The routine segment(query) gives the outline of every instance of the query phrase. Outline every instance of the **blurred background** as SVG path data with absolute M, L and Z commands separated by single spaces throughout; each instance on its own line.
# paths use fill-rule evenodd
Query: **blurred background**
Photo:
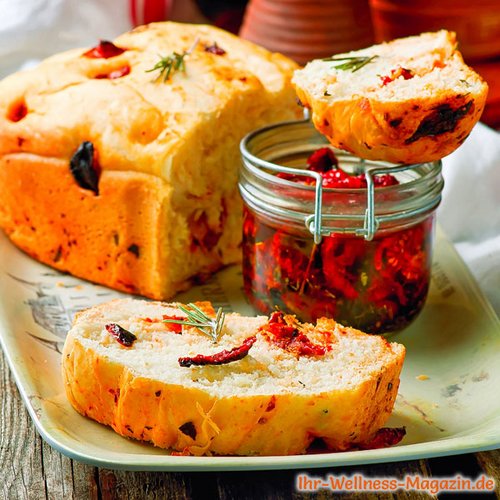
M 481 120 L 494 128 L 500 129 L 500 0 L 314 0 L 262 0 L 236 1 L 184 0 L 180 2 L 172 1 L 171 18 L 184 20 L 202 18 L 274 51 L 280 52 L 303 64 L 312 59 L 361 48 L 380 42 L 428 31 L 447 29 L 457 32 L 460 49 L 467 63 L 475 68 L 489 84 L 490 89 L 487 105 Z M 130 0 L 144 6 L 147 0 Z M 184 12 L 180 13 L 179 4 L 183 5 Z
M 18 69 L 21 64 L 32 59 L 37 60 L 59 51 L 72 47 L 93 45 L 98 38 L 112 38 L 136 25 L 163 20 L 214 24 L 274 51 L 280 52 L 303 64 L 311 59 L 365 47 L 377 42 L 443 28 L 457 32 L 460 48 L 467 63 L 475 68 L 489 84 L 490 88 L 487 105 L 481 121 L 500 130 L 500 0 L 249 0 L 0 0 L 0 77 Z
M 488 83 L 490 88 L 487 105 L 481 120 L 494 128 L 500 128 L 500 0 L 318 0 L 313 2 L 297 0 L 250 0 L 246 7 L 239 32 L 241 36 L 275 51 L 282 52 L 302 64 L 313 58 L 325 57 L 335 53 L 366 47 L 372 44 L 397 38 L 445 28 L 457 32 L 460 49 L 466 62 L 475 68 Z

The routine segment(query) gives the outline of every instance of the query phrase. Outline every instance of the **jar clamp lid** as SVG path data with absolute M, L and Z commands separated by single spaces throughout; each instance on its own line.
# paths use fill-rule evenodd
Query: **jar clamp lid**
M 364 237 L 368 241 L 372 240 L 380 225 L 385 223 L 418 216 L 426 213 L 437 207 L 440 202 L 443 183 L 441 176 L 434 195 L 428 196 L 417 206 L 388 214 L 376 214 L 374 175 L 409 171 L 421 165 L 397 165 L 381 162 L 371 162 L 368 166 L 364 159 L 358 159 L 358 169 L 363 171 L 367 182 L 366 195 L 366 207 L 363 214 L 323 213 L 323 206 L 324 189 L 322 185 L 322 177 L 320 173 L 313 171 L 281 165 L 272 161 L 277 155 L 270 145 L 272 140 L 266 141 L 263 148 L 258 142 L 261 138 L 270 133 L 274 135 L 289 132 L 294 130 L 301 132 L 303 128 L 312 129 L 310 121 L 306 119 L 299 121 L 283 122 L 256 130 L 248 134 L 240 143 L 240 149 L 244 167 L 258 178 L 269 176 L 268 172 L 279 173 L 290 174 L 312 178 L 314 182 L 314 212 L 304 217 L 304 223 L 309 232 L 313 235 L 315 244 L 319 244 L 323 236 L 327 236 L 333 233 L 346 233 Z M 353 220 L 362 222 L 362 227 L 323 225 L 328 221 L 343 221 Z M 302 150 L 301 144 L 296 147 L 289 147 L 287 152 L 294 153 Z M 321 144 L 316 137 L 316 148 L 328 145 L 325 139 Z M 271 210 L 278 214 L 284 210 L 273 206 Z M 263 152 L 270 158 L 265 159 L 256 155 Z M 441 161 L 434 164 L 441 173 Z M 252 152 L 260 147 L 263 151 Z M 246 192 L 244 196 L 248 197 L 251 193 Z M 240 190 L 244 190 L 240 182 Z

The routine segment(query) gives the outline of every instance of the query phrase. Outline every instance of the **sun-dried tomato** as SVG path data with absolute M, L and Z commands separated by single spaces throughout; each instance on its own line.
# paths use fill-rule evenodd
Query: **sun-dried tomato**
M 382 85 L 384 86 L 392 82 L 393 80 L 394 79 L 390 76 L 385 75 L 380 77 L 382 81 Z
M 379 175 L 375 175 L 373 179 L 375 188 L 376 187 L 386 187 L 399 184 L 398 180 L 393 175 L 389 174 L 381 174 Z
M 357 448 L 365 450 L 372 449 L 376 449 L 383 448 L 396 445 L 401 441 L 406 434 L 406 430 L 404 426 L 399 428 L 383 428 L 379 429 L 373 438 L 369 441 L 360 445 L 356 445 Z
M 344 188 L 357 189 L 366 188 L 366 180 L 364 174 L 356 175 L 350 175 L 341 169 L 337 169 L 331 170 L 323 174 L 323 186 L 326 188 Z
M 313 171 L 321 174 L 323 187 L 328 188 L 340 189 L 344 188 L 355 189 L 363 189 L 367 187 L 367 183 L 365 174 L 352 175 L 340 168 L 338 160 L 333 151 L 329 148 L 325 147 L 319 149 L 309 156 L 307 160 L 307 170 Z M 389 174 L 374 175 L 373 180 L 375 187 L 384 187 L 398 184 L 397 178 Z M 277 177 L 307 185 L 314 185 L 316 181 L 312 177 L 308 177 L 286 173 L 278 173 Z
M 167 325 L 169 330 L 177 334 L 182 334 L 182 324 L 176 323 L 165 323 L 165 325 Z M 179 316 L 173 315 L 163 315 L 162 318 L 164 320 L 186 320 L 186 317 Z
M 326 174 L 334 169 L 337 169 L 338 165 L 338 160 L 333 151 L 330 148 L 324 147 L 317 150 L 308 157 L 307 162 L 307 170 L 313 171 L 322 174 Z M 294 182 L 300 182 L 306 184 L 314 184 L 314 179 L 298 175 L 286 173 L 278 173 L 277 176 Z M 326 179 L 325 175 L 323 175 L 323 183 L 325 186 Z
M 13 104 L 9 109 L 7 117 L 10 121 L 14 122 L 18 122 L 24 118 L 28 114 L 28 109 L 26 104 L 23 99 Z
M 401 76 L 406 80 L 410 79 L 414 77 L 414 75 L 412 71 L 408 69 L 400 67 L 397 68 L 392 70 L 391 69 L 391 74 L 388 76 L 381 76 L 382 85 L 384 86 L 392 82 Z
M 353 235 L 339 234 L 324 237 L 319 245 L 314 244 L 310 235 L 293 233 L 287 225 L 268 224 L 249 209 L 245 207 L 243 233 L 243 265 L 244 289 L 253 305 L 261 312 L 269 314 L 278 306 L 283 311 L 294 314 L 303 321 L 313 321 L 322 316 L 333 317 L 339 322 L 373 333 L 389 332 L 399 330 L 412 321 L 424 304 L 429 286 L 433 218 L 429 218 L 409 228 L 378 234 L 371 242 Z M 338 179 L 337 187 L 352 188 L 361 184 L 366 187 L 366 180 L 363 175 L 351 175 L 332 166 L 331 170 L 321 173 L 324 179 Z M 398 180 L 390 174 L 373 176 L 375 187 L 379 188 L 398 184 Z M 327 153 L 323 151 L 311 163 L 321 160 Z M 297 182 L 308 184 L 302 176 Z
M 222 48 L 215 42 L 211 45 L 207 46 L 204 47 L 205 53 L 206 52 L 221 56 L 226 54 L 226 51 Z
M 324 173 L 329 171 L 333 168 L 338 166 L 338 160 L 333 151 L 330 148 L 324 147 L 317 150 L 309 156 L 307 160 L 307 164 L 308 170 L 314 171 L 320 173 Z
M 222 208 L 221 220 L 218 227 L 212 227 L 209 223 L 208 217 L 206 212 L 202 212 L 201 214 L 194 214 L 189 218 L 188 222 L 192 239 L 190 247 L 190 251 L 193 252 L 200 248 L 203 253 L 208 253 L 212 251 L 218 243 L 222 235 L 223 220 L 225 216 L 225 206 L 223 203 Z
M 104 58 L 106 59 L 117 56 L 125 52 L 127 49 L 115 46 L 112 42 L 104 40 L 100 40 L 99 44 L 96 46 L 83 53 L 84 57 L 97 59 L 98 58 Z
M 287 351 L 300 355 L 312 356 L 323 355 L 329 350 L 328 347 L 318 344 L 313 343 L 304 332 L 300 331 L 298 327 L 292 324 L 288 324 L 285 320 L 283 313 L 280 311 L 276 311 L 271 314 L 269 321 L 259 329 L 267 340 L 271 343 Z
M 125 347 L 131 347 L 137 338 L 133 333 L 125 329 L 119 325 L 115 323 L 111 323 L 105 325 L 106 330 L 122 345 Z
M 242 345 L 229 350 L 224 350 L 211 355 L 206 355 L 200 354 L 190 357 L 182 357 L 178 359 L 179 365 L 183 367 L 210 365 L 220 365 L 229 363 L 240 360 L 247 356 L 249 351 L 255 342 L 257 337 L 253 336 L 246 338 Z

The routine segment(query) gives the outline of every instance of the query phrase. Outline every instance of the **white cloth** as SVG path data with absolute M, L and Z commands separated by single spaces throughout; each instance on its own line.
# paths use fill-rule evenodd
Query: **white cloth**
M 480 123 L 474 129 L 463 145 L 443 160 L 443 174 L 445 181 L 442 204 L 438 210 L 438 220 L 448 236 L 454 243 L 458 251 L 473 273 L 498 314 L 500 316 L 500 134 Z
M 0 78 L 35 60 L 39 60 L 60 51 L 77 47 L 94 46 L 99 39 L 111 39 L 131 28 L 131 22 L 129 16 L 129 0 L 0 0 Z
M 500 315 L 500 134 L 479 123 L 461 148 L 443 160 L 443 170 L 445 185 L 442 203 L 438 211 L 438 220 L 473 273 L 498 314 Z M 53 53 L 70 48 L 92 46 L 100 39 L 112 38 L 131 27 L 128 0 L 0 0 L 0 77 Z

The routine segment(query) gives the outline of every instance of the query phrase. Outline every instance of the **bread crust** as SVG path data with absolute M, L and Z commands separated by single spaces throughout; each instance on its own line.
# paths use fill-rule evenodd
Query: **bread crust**
M 421 71 L 434 72 L 436 81 L 440 78 L 439 71 L 448 65 L 454 67 L 456 72 L 456 83 L 464 82 L 460 88 L 442 88 L 438 85 L 431 92 L 433 80 L 416 78 L 415 90 L 408 86 L 400 89 L 397 97 L 387 97 L 381 75 L 370 75 L 370 63 L 357 72 L 344 71 L 357 84 L 369 75 L 373 81 L 373 85 L 359 92 L 355 91 L 348 97 L 336 97 L 334 90 L 320 92 L 307 67 L 294 75 L 295 88 L 301 102 L 312 111 L 312 119 L 315 126 L 334 146 L 348 151 L 361 158 L 407 164 L 430 162 L 438 160 L 449 154 L 461 145 L 481 116 L 485 105 L 488 88 L 485 82 L 471 69 L 465 65 L 460 54 L 455 48 L 456 42 L 454 33 L 448 32 L 422 34 L 426 39 L 443 38 L 442 47 L 435 48 L 435 54 L 419 54 L 420 58 L 428 56 L 436 66 Z M 376 46 L 349 55 L 397 54 L 400 58 L 400 67 L 395 63 L 389 63 L 394 68 L 416 65 L 419 58 L 412 60 L 398 47 L 408 39 L 416 45 L 420 43 L 420 37 L 411 37 Z M 328 73 L 317 78 L 327 86 L 329 81 L 336 78 Z M 468 81 L 474 84 L 468 88 Z
M 239 158 L 238 143 L 245 133 L 260 125 L 295 117 L 299 111 L 290 82 L 292 71 L 298 66 L 283 56 L 273 54 L 214 27 L 163 23 L 138 28 L 119 37 L 114 44 L 127 50 L 116 57 L 95 59 L 83 56 L 87 49 L 75 49 L 49 58 L 36 68 L 11 75 L 0 83 L 0 226 L 16 245 L 35 258 L 55 268 L 100 284 L 157 299 L 168 299 L 223 266 L 240 260 L 241 222 L 241 202 L 237 189 Z M 70 173 L 70 161 L 80 145 L 87 141 L 93 145 L 99 178 L 99 193 L 82 188 Z M 198 36 L 199 44 L 186 61 L 186 70 L 176 72 L 169 81 L 157 80 L 158 73 L 148 73 L 162 55 L 189 49 Z M 114 79 L 100 77 L 125 66 L 130 66 L 130 73 Z M 204 47 L 215 42 L 227 52 L 220 56 L 206 51 Z
M 0 207 L 0 224 L 10 238 L 17 246 L 37 260 L 62 271 L 71 270 L 75 275 L 130 293 L 162 295 L 165 291 L 162 287 L 161 278 L 153 270 L 158 267 L 159 257 L 168 261 L 167 249 L 160 240 L 157 228 L 167 224 L 165 209 L 171 197 L 171 188 L 160 179 L 154 176 L 137 172 L 124 172 L 104 171 L 99 184 L 101 196 L 96 196 L 92 191 L 80 188 L 74 181 L 65 162 L 54 158 L 44 158 L 23 153 L 0 157 L 0 196 L 3 201 Z
M 87 334 L 83 335 L 77 326 L 90 322 L 95 326 L 105 320 L 95 308 L 76 318 L 75 326 L 68 335 L 62 355 L 63 377 L 68 398 L 75 409 L 83 415 L 109 426 L 122 436 L 150 442 L 156 446 L 195 455 L 211 454 L 232 455 L 281 455 L 305 453 L 314 439 L 321 438 L 331 450 L 343 451 L 367 443 L 384 424 L 392 411 L 399 385 L 399 377 L 404 357 L 404 347 L 398 344 L 390 344 L 380 337 L 376 339 L 390 355 L 390 361 L 349 390 L 332 387 L 328 390 L 302 392 L 291 389 L 249 394 L 238 390 L 238 386 L 228 387 L 230 393 L 222 397 L 207 388 L 152 379 L 140 371 L 99 352 L 97 344 L 89 343 Z M 355 330 L 341 327 L 332 320 L 322 320 L 321 329 L 341 330 L 343 337 L 363 340 L 367 336 Z M 232 372 L 226 366 L 216 367 L 221 377 Z M 257 341 L 264 344 L 264 340 L 256 330 Z M 274 360 L 273 369 L 280 369 L 278 361 Z M 242 317 L 241 322 L 250 320 Z
M 435 100 L 415 99 L 398 102 L 385 102 L 360 97 L 349 101 L 339 101 L 332 104 L 324 102 L 315 102 L 311 105 L 313 112 L 313 122 L 317 130 L 328 138 L 331 144 L 341 149 L 348 151 L 361 158 L 372 160 L 382 160 L 397 164 L 410 164 L 436 161 L 451 153 L 465 141 L 473 127 L 479 120 L 486 102 L 486 93 L 476 96 L 452 95 Z M 297 89 L 297 93 L 302 102 L 307 105 L 311 102 L 306 94 Z M 447 129 L 449 132 L 431 132 Z M 444 119 L 440 118 L 443 114 L 449 118 Z

